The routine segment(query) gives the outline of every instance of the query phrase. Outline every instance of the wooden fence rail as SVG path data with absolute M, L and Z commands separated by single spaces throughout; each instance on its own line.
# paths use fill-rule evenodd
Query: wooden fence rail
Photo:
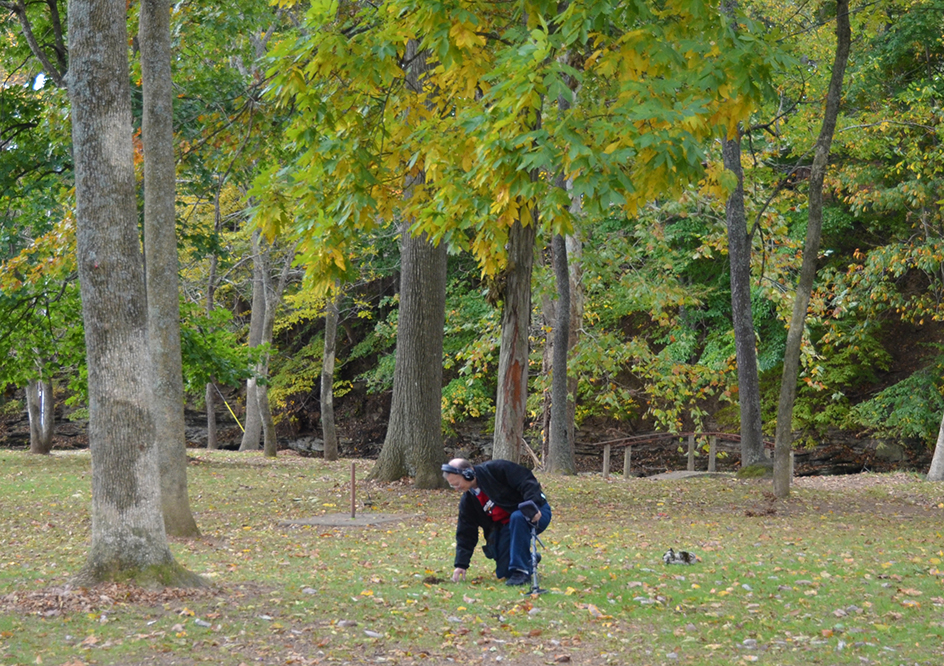
M 684 433 L 650 433 L 601 442 L 594 443 L 590 446 L 603 447 L 603 477 L 608 479 L 610 471 L 612 449 L 624 448 L 623 477 L 628 479 L 632 474 L 632 445 L 650 444 L 667 441 L 687 439 L 687 471 L 695 471 L 696 445 L 697 440 L 707 438 L 709 447 L 707 472 L 711 473 L 716 471 L 717 450 L 719 441 L 735 442 L 739 443 L 741 438 L 739 434 L 716 432 L 688 432 Z M 768 450 L 773 448 L 773 442 L 765 441 L 765 446 Z M 791 477 L 793 474 L 793 456 L 791 451 Z

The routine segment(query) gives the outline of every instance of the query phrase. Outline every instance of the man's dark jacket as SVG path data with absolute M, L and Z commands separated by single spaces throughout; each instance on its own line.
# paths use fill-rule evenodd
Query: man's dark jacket
M 495 504 L 511 514 L 516 510 L 521 502 L 531 500 L 540 508 L 548 503 L 542 492 L 541 486 L 530 470 L 509 461 L 497 459 L 473 467 L 478 487 Z M 487 548 L 495 543 L 501 524 L 493 521 L 490 515 L 486 513 L 475 494 L 471 490 L 465 492 L 460 500 L 456 534 L 456 547 L 455 568 L 469 569 L 471 557 L 478 542 L 478 531 L 481 527 L 485 536 Z M 487 550 L 486 556 L 493 557 Z

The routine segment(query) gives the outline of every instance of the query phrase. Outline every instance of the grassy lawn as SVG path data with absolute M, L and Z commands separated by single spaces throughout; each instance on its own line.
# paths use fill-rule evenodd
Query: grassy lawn
M 69 578 L 84 563 L 90 532 L 90 461 L 87 452 L 40 457 L 2 450 L 0 464 L 0 664 L 314 664 L 318 663 L 713 664 L 913 664 L 944 665 L 944 487 L 905 473 L 799 480 L 787 502 L 773 499 L 769 482 L 719 478 L 676 481 L 539 475 L 555 510 L 541 566 L 543 595 L 533 597 L 496 581 L 483 555 L 475 554 L 468 583 L 451 584 L 453 534 L 458 495 L 451 491 L 417 491 L 407 483 L 358 485 L 358 514 L 396 514 L 399 520 L 365 528 L 282 524 L 328 514 L 350 514 L 350 460 L 331 463 L 284 454 L 269 462 L 259 454 L 191 451 L 190 491 L 202 539 L 171 543 L 176 559 L 214 584 L 207 592 L 148 591 L 112 586 L 91 590 L 68 589 Z M 695 565 L 666 565 L 660 559 L 669 547 L 691 551 L 701 559 Z M 372 461 L 356 461 L 359 478 L 367 475 Z

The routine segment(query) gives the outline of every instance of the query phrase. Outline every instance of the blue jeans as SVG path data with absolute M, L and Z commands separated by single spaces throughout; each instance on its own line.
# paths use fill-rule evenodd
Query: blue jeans
M 508 524 L 503 526 L 500 530 L 495 548 L 496 560 L 496 566 L 495 573 L 498 578 L 507 578 L 511 572 L 516 570 L 524 572 L 530 575 L 532 571 L 530 542 L 531 538 L 531 523 L 517 510 L 512 513 Z M 548 526 L 552 516 L 550 504 L 546 504 L 540 507 L 541 517 L 537 524 L 537 533 L 541 534 Z

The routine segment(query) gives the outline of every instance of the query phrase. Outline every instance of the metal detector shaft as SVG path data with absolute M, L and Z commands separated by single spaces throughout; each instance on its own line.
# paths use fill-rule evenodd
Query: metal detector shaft
M 531 548 L 532 578 L 531 594 L 541 594 L 547 592 L 547 590 L 540 588 L 539 582 L 538 565 L 538 553 L 537 548 L 538 544 L 546 548 L 537 534 L 537 526 L 532 523 L 531 530 Z

